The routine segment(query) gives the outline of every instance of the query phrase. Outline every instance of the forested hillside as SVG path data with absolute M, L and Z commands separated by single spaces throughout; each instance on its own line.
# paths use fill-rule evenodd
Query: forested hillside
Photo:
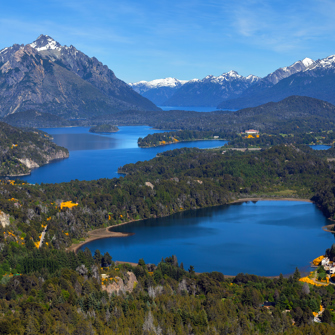
M 94 124 L 107 123 L 115 124 L 120 126 L 125 125 L 149 125 L 156 129 L 179 130 L 190 130 L 220 132 L 229 132 L 234 133 L 243 131 L 251 128 L 260 130 L 271 134 L 317 132 L 323 130 L 332 130 L 335 126 L 335 106 L 327 102 L 320 100 L 307 97 L 291 96 L 279 102 L 274 103 L 272 102 L 252 108 L 248 108 L 233 112 L 200 112 L 178 111 L 142 112 L 128 111 L 111 115 L 104 116 L 91 119 Z
M 2 119 L 2 121 L 15 127 L 37 127 L 41 128 L 58 127 L 64 127 L 68 126 L 75 125 L 74 123 L 59 116 L 47 113 L 39 112 L 35 110 L 27 110 L 29 111 L 19 112 L 8 115 Z
M 169 151 L 150 161 L 127 165 L 119 169 L 126 173 L 124 178 L 104 179 L 93 181 L 73 181 L 69 183 L 32 185 L 16 181 L 2 181 L 0 185 L 0 207 L 2 214 L 0 229 L 0 333 L 5 334 L 126 334 L 279 334 L 327 334 L 332 332 L 335 319 L 334 306 L 335 292 L 333 286 L 314 286 L 299 282 L 300 275 L 298 271 L 288 279 L 281 277 L 273 279 L 241 274 L 232 279 L 215 272 L 196 275 L 194 267 L 185 270 L 175 257 L 168 257 L 156 266 L 146 265 L 141 259 L 138 266 L 115 265 L 110 254 L 96 251 L 93 258 L 89 250 L 79 251 L 77 255 L 63 251 L 66 247 L 85 237 L 88 230 L 107 226 L 136 219 L 161 216 L 184 210 L 223 204 L 240 197 L 280 196 L 282 190 L 290 190 L 292 196 L 314 197 L 328 216 L 333 216 L 335 207 L 325 206 L 329 201 L 322 191 L 326 186 L 331 194 L 334 183 L 334 163 L 328 162 L 322 152 L 315 152 L 303 147 L 278 146 L 259 152 L 239 152 L 215 150 L 183 149 Z M 321 324 L 312 323 L 313 313 L 318 314 L 322 308 Z
M 43 132 L 35 130 L 30 131 L 26 131 L 15 128 L 5 123 L 0 122 L 0 160 L 1 164 L 0 171 L 0 176 L 11 176 L 29 174 L 32 168 L 35 168 L 48 163 L 52 160 L 56 159 L 65 158 L 69 156 L 68 150 L 58 146 L 52 142 L 49 135 Z

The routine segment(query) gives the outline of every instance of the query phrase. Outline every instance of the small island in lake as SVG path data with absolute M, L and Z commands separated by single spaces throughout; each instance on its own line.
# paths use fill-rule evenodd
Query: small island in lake
M 119 131 L 119 128 L 117 126 L 109 124 L 104 124 L 100 125 L 92 126 L 89 130 L 89 132 L 96 133 L 111 133 Z

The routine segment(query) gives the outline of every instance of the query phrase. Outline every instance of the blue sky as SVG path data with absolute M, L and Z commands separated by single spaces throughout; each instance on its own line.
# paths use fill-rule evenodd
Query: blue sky
M 335 54 L 334 34 L 335 26 L 335 1 L 323 0 L 288 1 L 228 0 L 194 0 L 190 1 L 180 0 L 105 1 L 77 0 L 20 0 L 13 2 L 2 2 L 0 16 L 0 50 L 15 43 L 24 44 L 32 42 L 41 34 L 48 34 L 63 45 L 73 45 L 88 55 L 96 57 L 114 71 L 119 78 L 127 82 L 172 77 L 183 79 L 202 78 L 209 74 L 218 75 L 233 69 L 243 75 L 254 74 L 262 77 L 278 68 L 291 64 L 297 60 L 307 57 L 316 59 Z

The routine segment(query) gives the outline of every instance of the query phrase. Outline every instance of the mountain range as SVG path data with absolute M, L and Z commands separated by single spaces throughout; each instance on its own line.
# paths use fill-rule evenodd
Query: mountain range
M 35 42 L 25 45 L 15 45 L 0 50 L 0 117 L 20 111 L 32 109 L 42 112 L 46 112 L 71 118 L 83 118 L 118 112 L 124 110 L 160 110 L 156 105 L 136 92 L 127 84 L 115 76 L 114 72 L 100 62 L 95 57 L 91 58 L 72 46 L 62 46 L 48 35 L 40 35 Z
M 142 81 L 135 83 L 128 83 L 134 90 L 140 94 L 153 102 L 157 105 L 161 105 L 170 98 L 174 95 L 174 93 L 186 83 L 189 81 L 184 80 L 180 80 L 173 78 L 169 77 L 169 78 L 153 80 L 154 81 Z
M 257 106 L 272 101 L 277 102 L 289 96 L 293 95 L 306 96 L 323 100 L 335 104 L 335 96 L 334 92 L 335 78 L 335 55 L 319 60 L 307 63 L 307 67 L 280 80 L 275 84 L 262 87 L 258 87 L 256 86 L 247 90 L 241 95 L 235 99 L 228 100 L 224 101 L 218 105 L 218 108 L 227 109 L 233 108 L 238 109 Z
M 303 83 L 298 79 L 292 84 L 290 78 L 303 78 L 307 75 L 310 81 L 313 77 L 322 77 L 327 67 L 327 72 L 332 72 L 332 56 L 322 60 L 315 61 L 309 58 L 304 59 L 286 67 L 280 68 L 273 72 L 262 78 L 252 75 L 245 77 L 240 75 L 235 71 L 231 71 L 218 76 L 209 75 L 202 79 L 194 79 L 186 82 L 171 78 L 154 80 L 149 82 L 142 81 L 137 83 L 129 83 L 135 90 L 153 101 L 158 105 L 165 106 L 207 106 L 216 107 L 224 109 L 237 109 L 256 106 L 268 102 L 281 100 L 291 95 L 303 95 L 310 96 L 328 101 L 331 98 L 328 93 L 329 89 L 321 89 L 325 94 L 321 95 L 316 88 L 320 83 L 312 83 L 311 88 L 307 87 L 307 83 Z M 316 75 L 313 69 L 317 68 L 323 72 Z M 160 93 L 169 88 L 169 96 Z M 171 85 L 172 82 L 177 84 Z

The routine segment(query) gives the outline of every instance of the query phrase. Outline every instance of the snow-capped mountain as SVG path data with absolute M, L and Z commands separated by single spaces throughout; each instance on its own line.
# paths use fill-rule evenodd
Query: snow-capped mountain
M 38 51 L 52 50 L 56 50 L 60 51 L 62 48 L 60 44 L 48 35 L 40 35 L 37 39 L 37 40 L 30 44 L 29 43 L 30 46 Z
M 129 83 L 130 86 L 136 91 L 141 94 L 148 91 L 148 90 L 160 87 L 165 87 L 178 88 L 180 87 L 188 81 L 186 80 L 179 80 L 175 78 L 168 77 L 168 78 L 161 79 L 157 79 L 150 81 L 141 81 L 133 83 Z
M 91 58 L 71 45 L 70 47 L 62 46 L 48 35 L 40 35 L 35 42 L 25 45 L 15 44 L 0 51 L 0 116 L 29 109 L 34 109 L 68 117 L 87 117 L 102 114 L 114 113 L 123 110 L 159 110 L 154 104 L 137 93 L 124 82 L 117 78 L 113 72 L 94 57 Z
M 248 107 L 253 107 L 269 101 L 278 101 L 283 99 L 275 100 L 267 100 L 260 103 L 257 99 L 257 95 L 258 96 L 265 92 L 279 83 L 283 80 L 292 76 L 298 73 L 301 73 L 305 71 L 314 67 L 317 62 L 309 58 L 305 58 L 296 62 L 289 66 L 277 69 L 277 70 L 269 74 L 247 89 L 243 92 L 237 97 L 233 98 L 229 98 L 223 99 L 221 103 L 218 106 L 218 108 L 227 109 L 238 109 Z
M 202 79 L 190 80 L 177 90 L 171 98 L 165 101 L 162 105 L 171 106 L 217 106 L 220 101 L 237 96 L 244 92 L 247 88 L 258 82 L 262 78 L 252 75 L 245 77 L 240 75 L 235 71 L 230 71 L 219 76 L 209 75 Z
M 252 75 L 248 75 L 247 77 L 240 76 L 236 71 L 232 70 L 228 72 L 216 77 L 217 76 L 209 75 L 207 76 L 201 80 L 201 82 L 205 83 L 208 82 L 221 84 L 221 85 L 226 83 L 228 81 L 240 80 L 248 82 L 252 84 L 256 82 L 261 79 L 260 78 L 256 76 Z M 200 80 L 196 81 L 200 82 Z
M 247 104 L 241 105 L 244 107 L 253 105 L 251 100 L 253 100 L 255 95 L 274 86 L 284 79 L 308 69 L 312 69 L 320 63 L 309 58 L 305 58 L 296 62 L 289 66 L 282 67 L 262 78 L 252 75 L 245 77 L 240 75 L 235 71 L 230 71 L 219 76 L 209 75 L 202 79 L 194 79 L 187 81 L 182 81 L 172 78 L 159 79 L 147 82 L 143 81 L 129 84 L 142 95 L 158 105 L 167 106 L 217 106 L 219 103 L 219 108 L 237 109 L 241 107 L 236 100 L 247 99 Z M 321 61 L 320 66 L 331 66 L 334 59 L 329 57 Z
M 182 86 L 188 81 L 184 80 L 177 80 L 179 79 L 168 77 L 170 78 L 158 79 L 150 81 L 142 81 L 134 83 L 128 83 L 134 90 L 140 94 L 153 102 L 157 105 L 161 105 L 168 99 Z
M 316 69 L 334 69 L 335 65 L 335 55 L 331 55 L 323 59 L 315 61 L 310 65 L 306 69 L 305 71 L 313 71 Z
M 301 61 L 298 61 L 291 65 L 286 67 L 280 68 L 273 72 L 268 75 L 261 80 L 266 81 L 274 85 L 278 83 L 281 80 L 290 76 L 295 73 L 303 71 L 313 64 L 315 64 L 313 60 L 309 58 L 306 58 Z

